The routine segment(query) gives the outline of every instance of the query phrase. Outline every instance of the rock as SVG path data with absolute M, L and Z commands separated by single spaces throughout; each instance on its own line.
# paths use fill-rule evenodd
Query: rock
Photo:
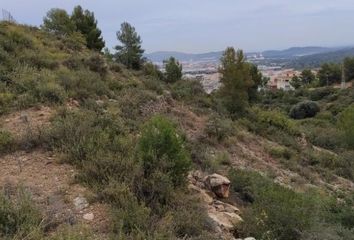
M 20 116 L 20 120 L 24 123 L 28 123 L 29 122 L 29 118 L 27 113 L 23 112 L 21 112 Z
M 89 205 L 86 199 L 87 198 L 82 197 L 78 196 L 80 197 L 76 197 L 74 200 L 75 209 L 80 211 L 88 207 Z
M 204 202 L 208 204 L 214 203 L 213 202 L 213 198 L 204 190 L 192 184 L 189 184 L 187 188 L 193 192 L 197 193 L 199 198 Z
M 92 213 L 88 213 L 83 215 L 83 219 L 87 220 L 88 221 L 92 221 L 94 218 L 94 214 Z
M 226 203 L 216 200 L 215 200 L 213 204 L 217 210 L 231 213 L 238 213 L 236 214 L 240 213 L 240 210 L 236 207 L 230 204 Z
M 231 231 L 234 227 L 237 224 L 242 221 L 243 221 L 241 217 L 235 213 L 221 212 L 214 210 L 216 209 L 211 209 L 208 211 L 208 215 L 210 219 L 214 222 L 216 226 L 218 226 L 222 229 L 227 229 L 225 230 Z
M 204 181 L 206 186 L 212 191 L 219 197 L 222 198 L 226 198 L 229 196 L 230 180 L 225 177 L 218 174 L 213 174 L 207 176 Z
M 256 240 L 256 239 L 252 237 L 248 237 L 243 240 Z

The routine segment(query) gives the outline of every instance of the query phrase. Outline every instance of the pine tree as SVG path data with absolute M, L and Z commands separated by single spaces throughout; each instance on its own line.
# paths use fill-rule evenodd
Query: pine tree
M 221 75 L 221 82 L 223 85 L 220 90 L 221 95 L 224 103 L 226 107 L 233 116 L 237 113 L 242 114 L 248 105 L 248 98 L 249 100 L 248 91 L 253 85 L 252 77 L 250 69 L 250 64 L 246 63 L 245 57 L 242 50 L 235 51 L 235 48 L 230 47 L 225 50 L 221 59 L 221 67 L 219 68 L 219 72 Z
M 43 22 L 42 28 L 47 31 L 50 32 L 60 35 L 68 35 L 72 34 L 75 30 L 75 26 L 71 20 L 69 15 L 65 10 L 61 9 L 54 8 L 47 12 L 45 19 L 44 17 Z
M 121 24 L 121 29 L 117 33 L 117 38 L 122 44 L 115 47 L 117 51 L 115 55 L 116 60 L 124 64 L 127 68 L 136 69 L 136 70 L 141 68 L 143 62 L 143 58 L 142 58 L 144 51 L 141 46 L 142 41 L 140 37 L 135 30 L 135 28 L 128 23 L 125 22 Z
M 73 11 L 71 18 L 71 19 L 75 26 L 77 31 L 84 35 L 86 42 L 88 48 L 93 50 L 100 51 L 104 48 L 105 44 L 105 43 L 102 36 L 101 37 L 102 31 L 98 28 L 97 24 L 97 20 L 95 18 L 94 13 L 87 10 L 84 11 L 81 6 L 76 6 Z
M 182 77 L 182 66 L 174 57 L 170 57 L 169 59 L 164 61 L 165 73 L 165 81 L 171 83 L 173 83 L 181 79 Z

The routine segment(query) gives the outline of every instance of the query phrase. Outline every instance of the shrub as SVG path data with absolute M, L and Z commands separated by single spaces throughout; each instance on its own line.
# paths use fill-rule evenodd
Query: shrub
M 11 134 L 11 133 L 8 132 L 0 129 L 0 153 L 6 152 L 10 151 L 14 144 L 14 140 Z
M 338 122 L 338 126 L 343 132 L 344 138 L 348 146 L 354 149 L 354 105 L 352 105 L 345 109 L 340 115 Z
M 258 239 L 267 239 L 294 240 L 301 239 L 303 233 L 311 229 L 314 225 L 320 216 L 321 205 L 316 195 L 309 193 L 297 193 L 285 187 L 276 184 L 264 177 L 256 173 L 238 170 L 230 172 L 231 185 L 236 192 L 242 194 L 243 198 L 253 203 L 246 211 L 243 217 L 244 221 L 240 227 L 240 231 L 242 235 L 247 236 L 251 235 Z
M 318 88 L 310 92 L 310 96 L 309 96 L 312 101 L 318 101 L 334 93 L 336 91 L 332 88 L 328 87 L 324 88 Z
M 298 104 L 292 107 L 289 113 L 289 116 L 294 119 L 301 119 L 314 117 L 320 110 L 320 109 L 317 103 L 315 102 L 310 101 L 307 101 L 299 103 Z
M 57 84 L 52 82 L 45 82 L 37 86 L 35 96 L 42 102 L 47 102 L 59 104 L 63 103 L 65 101 L 66 95 L 63 88 Z
M 145 184 L 143 194 L 147 202 L 151 203 L 157 199 L 157 202 L 164 204 L 168 199 L 173 189 L 182 185 L 185 183 L 187 173 L 191 165 L 191 161 L 189 155 L 184 147 L 184 141 L 171 122 L 162 116 L 158 116 L 153 118 L 145 124 L 138 145 L 138 155 L 141 160 L 144 173 Z
M 91 71 L 99 73 L 101 76 L 105 76 L 103 75 L 107 74 L 108 68 L 106 63 L 103 57 L 99 54 L 94 54 L 96 55 L 92 55 L 89 59 L 88 58 L 85 62 L 88 67 Z
M 0 236 L 3 240 L 3 238 L 14 237 L 13 239 L 23 239 L 27 237 L 35 231 L 41 228 L 40 227 L 42 218 L 40 213 L 34 206 L 27 193 L 20 189 L 15 199 L 12 199 L 7 196 L 0 194 Z
M 234 130 L 232 125 L 233 123 L 231 120 L 227 119 L 223 119 L 219 117 L 215 116 L 211 116 L 213 117 L 210 117 L 206 125 L 205 130 L 206 134 L 211 138 L 213 138 L 220 142 L 221 141 L 232 134 Z

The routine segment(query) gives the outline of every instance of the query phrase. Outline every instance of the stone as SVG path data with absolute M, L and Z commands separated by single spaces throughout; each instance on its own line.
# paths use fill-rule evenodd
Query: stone
M 86 199 L 86 198 L 79 196 L 80 197 L 76 197 L 74 200 L 75 209 L 80 211 L 88 207 L 89 205 Z
M 83 219 L 87 220 L 88 221 L 92 221 L 94 218 L 94 214 L 92 213 L 88 213 L 83 215 Z
M 206 186 L 218 196 L 218 197 L 223 198 L 227 198 L 229 195 L 230 184 L 230 180 L 225 177 L 218 174 L 213 174 L 207 176 L 204 181 Z
M 235 213 L 221 212 L 219 212 L 215 210 L 210 209 L 208 212 L 208 215 L 211 220 L 218 226 L 223 229 L 225 229 L 229 231 L 233 230 L 234 226 L 239 223 L 243 221 L 241 217 Z
M 226 203 L 216 200 L 215 199 L 214 204 L 215 208 L 222 211 L 232 213 L 238 213 L 236 214 L 240 213 L 240 210 L 236 207 L 230 204 Z
M 248 237 L 243 240 L 256 240 L 256 239 L 252 237 Z
M 198 197 L 204 202 L 208 204 L 214 203 L 213 202 L 213 198 L 204 190 L 192 184 L 189 184 L 188 187 L 188 189 L 197 194 L 198 194 Z

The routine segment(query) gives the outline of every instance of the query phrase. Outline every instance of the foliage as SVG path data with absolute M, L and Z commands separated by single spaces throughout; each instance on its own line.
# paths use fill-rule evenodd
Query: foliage
M 323 64 L 318 72 L 317 76 L 319 80 L 320 86 L 328 86 L 332 85 L 341 81 L 341 72 L 342 72 L 340 67 L 338 64 L 330 63 L 327 63 Z
M 0 153 L 7 152 L 13 147 L 14 143 L 14 139 L 12 135 L 8 132 L 0 129 Z
M 65 10 L 61 9 L 54 8 L 49 11 L 44 19 L 43 18 L 43 23 L 42 28 L 47 31 L 57 34 L 64 35 L 69 35 L 75 31 L 75 26 L 73 22 L 71 20 L 69 15 Z
M 350 81 L 354 79 L 354 57 L 350 58 L 351 57 L 348 57 L 344 59 L 344 65 L 345 77 L 347 81 Z
M 145 75 L 155 78 L 157 80 L 162 80 L 163 78 L 163 73 L 157 68 L 159 67 L 155 65 L 151 62 L 145 62 L 143 66 L 143 70 Z
M 121 24 L 121 29 L 117 33 L 117 38 L 123 45 L 117 45 L 115 48 L 117 51 L 115 55 L 116 61 L 120 62 L 130 69 L 140 69 L 144 60 L 142 58 L 144 51 L 141 46 L 142 41 L 140 37 L 135 30 L 135 28 L 128 23 L 126 22 Z
M 170 57 L 169 59 L 164 61 L 165 75 L 164 77 L 165 81 L 169 83 L 173 83 L 181 79 L 182 77 L 182 66 L 174 57 Z
M 303 85 L 308 85 L 312 83 L 316 80 L 316 77 L 314 73 L 309 69 L 304 69 L 302 72 L 300 77 Z
M 74 24 L 75 26 L 75 30 L 79 32 L 85 36 L 86 42 L 88 48 L 93 50 L 100 51 L 104 48 L 105 44 L 105 43 L 101 35 L 101 31 L 97 26 L 97 21 L 95 18 L 94 13 L 87 10 L 84 11 L 81 6 L 76 6 L 73 11 L 72 15 L 71 16 L 71 20 Z
M 0 237 L 3 239 L 11 239 L 13 236 L 13 239 L 23 239 L 29 237 L 36 231 L 40 230 L 41 226 L 40 226 L 42 219 L 40 212 L 35 207 L 29 196 L 25 191 L 20 189 L 17 193 L 17 196 L 14 196 L 14 199 L 1 193 L 0 196 Z
M 319 106 L 316 102 L 310 101 L 305 101 L 297 104 L 292 107 L 289 113 L 289 116 L 294 119 L 301 119 L 314 117 L 320 110 Z
M 224 104 L 232 115 L 244 113 L 245 109 L 248 105 L 248 90 L 254 85 L 250 71 L 250 65 L 246 62 L 245 57 L 242 50 L 235 51 L 234 48 L 227 48 L 223 54 L 221 61 L 221 66 L 219 70 L 221 77 L 220 82 L 221 80 L 222 85 L 220 90 L 220 94 L 223 99 Z
M 173 124 L 163 117 L 158 116 L 153 118 L 145 124 L 138 146 L 138 154 L 141 160 L 144 174 L 145 182 L 143 189 L 143 194 L 148 203 L 152 203 L 156 197 L 158 202 L 164 204 L 172 193 L 171 190 L 184 184 L 186 176 L 191 165 L 191 160 L 184 147 L 183 138 L 177 133 Z
M 345 140 L 347 144 L 347 145 L 354 149 L 354 105 L 352 105 L 345 109 L 340 115 L 338 122 L 338 126 L 343 132 Z
M 312 228 L 318 219 L 321 208 L 318 199 L 315 195 L 308 193 L 297 193 L 285 187 L 275 184 L 270 180 L 254 172 L 237 170 L 232 170 L 230 174 L 231 185 L 236 193 L 240 194 L 241 198 L 253 204 L 246 211 L 244 215 L 244 221 L 240 228 L 242 235 L 247 236 L 251 235 L 258 239 L 281 239 L 279 240 L 301 239 L 302 234 L 306 231 Z
M 301 78 L 295 75 L 296 76 L 293 76 L 290 82 L 291 86 L 295 89 L 299 89 L 302 85 Z
M 233 133 L 233 125 L 232 127 L 233 122 L 231 120 L 222 118 L 217 116 L 213 116 L 209 118 L 205 128 L 205 131 L 209 138 L 214 138 L 219 142 L 223 141 L 225 138 Z

